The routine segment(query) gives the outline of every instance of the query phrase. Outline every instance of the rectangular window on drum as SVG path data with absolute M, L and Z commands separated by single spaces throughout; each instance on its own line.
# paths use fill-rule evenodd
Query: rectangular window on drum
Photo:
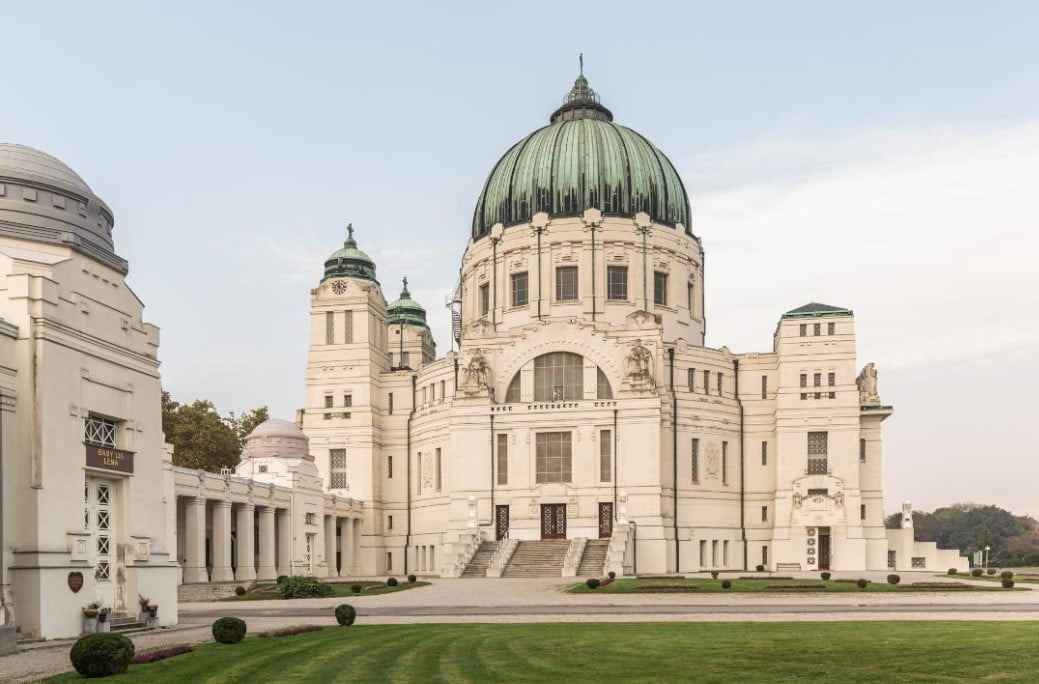
M 691 482 L 694 484 L 699 484 L 699 439 L 695 438 L 691 440 Z
M 344 343 L 348 344 L 353 343 L 353 311 L 344 311 Z
M 860 463 L 866 463 L 866 439 L 859 439 L 859 459 Z
M 599 434 L 600 437 L 599 444 L 600 457 L 599 462 L 600 477 L 599 478 L 601 482 L 612 482 L 612 434 L 610 430 L 601 430 Z
M 578 299 L 578 268 L 574 266 L 556 267 L 556 301 L 574 301 Z
M 703 370 L 703 389 L 705 394 L 709 394 L 710 387 L 709 384 L 709 378 L 710 372 L 707 370 Z
M 435 448 L 435 490 L 438 492 L 442 490 L 442 453 L 441 448 Z
M 668 283 L 668 274 L 661 272 L 654 272 L 654 303 L 658 305 L 667 305 L 668 301 L 667 295 Z
M 508 485 L 508 435 L 500 432 L 497 436 L 496 471 L 497 469 L 496 481 L 498 485 Z
M 326 326 L 325 337 L 326 335 L 326 345 L 333 345 L 335 340 L 334 333 L 334 312 L 326 312 L 325 320 Z
M 768 460 L 768 445 L 767 441 L 761 441 L 761 465 L 766 467 Z
M 717 380 L 717 392 L 720 397 L 723 393 L 723 373 L 719 372 L 716 374 Z
M 762 506 L 761 509 L 761 522 L 768 522 L 768 506 Z
M 687 283 L 687 307 L 691 317 L 694 315 L 694 283 Z
M 728 460 L 728 441 L 722 441 L 722 457 L 721 461 L 722 481 L 723 486 L 728 484 L 728 470 L 727 466 Z
M 695 392 L 695 368 L 689 368 L 687 372 L 687 377 L 688 391 L 691 393 Z
M 489 283 L 486 283 L 479 286 L 479 309 L 481 315 L 486 315 L 490 309 L 490 288 Z
M 762 375 L 761 378 L 761 399 L 767 399 L 767 395 L 768 385 L 767 380 L 768 380 L 767 376 Z
M 528 303 L 529 280 L 527 271 L 520 273 L 511 274 L 511 301 L 513 307 L 526 306 Z
M 628 296 L 628 268 L 625 266 L 607 266 L 607 298 L 610 300 L 627 300 Z

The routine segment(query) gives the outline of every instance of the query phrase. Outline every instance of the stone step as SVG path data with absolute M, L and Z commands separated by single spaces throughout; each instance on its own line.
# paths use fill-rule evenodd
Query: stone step
M 570 545 L 570 540 L 554 540 L 550 541 L 520 541 L 502 576 L 507 577 L 560 577 L 562 573 L 562 565 Z
M 603 574 L 609 544 L 609 540 L 591 540 L 587 542 L 584 553 L 578 568 L 577 574 L 581 576 L 599 576 Z
M 485 577 L 489 563 L 497 547 L 497 542 L 482 542 L 463 573 L 461 577 Z

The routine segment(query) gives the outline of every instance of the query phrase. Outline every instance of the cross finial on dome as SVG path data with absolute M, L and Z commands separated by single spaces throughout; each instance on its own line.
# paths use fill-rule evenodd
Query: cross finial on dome
M 407 288 L 408 280 L 406 276 L 402 278 L 403 287 L 402 288 L 401 298 L 411 296 Z
M 348 237 L 345 243 L 344 243 L 346 247 L 356 247 L 356 241 L 353 235 L 354 231 L 352 223 L 348 223 L 347 229 L 348 233 Z

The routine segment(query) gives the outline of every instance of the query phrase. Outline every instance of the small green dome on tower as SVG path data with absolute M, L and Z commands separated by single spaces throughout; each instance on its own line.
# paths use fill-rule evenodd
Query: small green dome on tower
M 389 305 L 387 309 L 387 318 L 388 324 L 408 324 L 426 327 L 426 311 L 419 303 L 412 299 L 407 287 L 407 279 L 405 276 L 400 297 Z
M 322 281 L 338 277 L 349 277 L 365 279 L 377 282 L 374 262 L 365 252 L 359 249 L 353 235 L 353 227 L 350 223 L 347 228 L 348 232 L 348 237 L 343 247 L 332 253 L 325 262 L 325 273 Z

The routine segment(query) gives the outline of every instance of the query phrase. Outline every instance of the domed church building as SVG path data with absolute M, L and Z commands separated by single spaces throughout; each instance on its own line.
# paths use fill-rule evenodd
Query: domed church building
M 387 306 L 373 260 L 358 248 L 352 229 L 344 247 L 331 255 L 312 295 L 306 406 L 299 417 L 318 471 L 329 491 L 360 501 L 364 511 L 356 568 L 373 575 L 411 572 L 454 576 L 507 576 L 694 572 L 714 569 L 855 570 L 966 567 L 955 553 L 907 540 L 902 530 L 885 531 L 881 485 L 882 423 L 893 411 L 879 399 L 872 363 L 859 370 L 852 310 L 813 302 L 780 315 L 771 351 L 741 354 L 705 347 L 704 243 L 693 229 L 688 192 L 670 159 L 641 134 L 618 123 L 582 74 L 548 123 L 512 145 L 493 167 L 477 200 L 455 300 L 457 350 L 437 360 L 424 309 L 410 297 L 406 280 L 399 299 Z

